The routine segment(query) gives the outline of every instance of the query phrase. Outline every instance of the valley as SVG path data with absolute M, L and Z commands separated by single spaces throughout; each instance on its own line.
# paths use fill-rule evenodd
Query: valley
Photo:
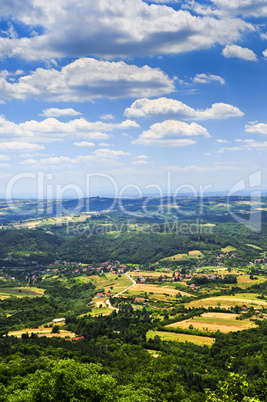
M 12 390 L 12 363 L 17 352 L 25 359 L 19 363 L 19 373 L 28 367 L 29 372 L 46 367 L 42 362 L 43 358 L 55 362 L 59 359 L 70 357 L 80 362 L 98 363 L 111 372 L 114 379 L 128 388 L 137 383 L 138 372 L 142 372 L 149 390 L 154 384 L 152 378 L 146 376 L 144 362 L 156 372 L 156 377 L 166 376 L 172 395 L 182 390 L 193 401 L 206 401 L 205 388 L 217 389 L 219 379 L 229 377 L 228 362 L 233 358 L 235 371 L 247 377 L 251 385 L 251 393 L 259 389 L 265 370 L 265 357 L 267 322 L 267 221 L 263 215 L 262 230 L 258 233 L 234 221 L 222 219 L 221 211 L 224 203 L 208 200 L 204 201 L 205 211 L 201 224 L 195 221 L 195 213 L 186 216 L 186 220 L 173 216 L 155 213 L 156 199 L 150 214 L 141 214 L 139 200 L 124 201 L 132 210 L 130 217 L 115 209 L 112 213 L 98 208 L 98 213 L 66 215 L 60 219 L 56 216 L 15 221 L 13 215 L 6 212 L 5 221 L 0 232 L 0 356 L 7 364 L 5 371 L 1 371 L 6 395 Z M 183 208 L 193 211 L 197 204 L 191 199 L 182 199 Z M 31 353 L 38 357 L 32 369 Z M 164 394 L 164 382 L 160 381 L 158 386 Z M 242 203 L 239 199 L 234 204 L 242 210 Z M 185 223 L 188 230 L 192 224 L 193 232 L 185 232 Z M 149 392 L 143 390 L 145 397 L 149 398 Z M 120 358 L 123 363 L 125 370 L 120 366 Z M 241 355 L 240 348 L 247 351 Z

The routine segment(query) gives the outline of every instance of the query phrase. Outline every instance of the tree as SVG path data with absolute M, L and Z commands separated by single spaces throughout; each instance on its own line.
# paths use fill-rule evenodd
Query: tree
M 231 372 L 229 372 L 228 378 L 224 381 L 219 381 L 217 387 L 215 391 L 211 391 L 210 389 L 205 389 L 206 398 L 205 402 L 261 402 L 257 397 L 250 395 L 254 392 L 250 388 L 247 379 L 246 375 L 241 375 Z M 233 359 L 228 367 L 229 369 L 232 367 Z
M 86 364 L 78 363 L 74 360 L 68 359 L 69 360 L 53 361 L 47 368 L 47 370 L 38 370 L 33 374 L 28 375 L 26 379 L 27 384 L 24 390 L 16 390 L 13 395 L 9 396 L 8 402 L 47 402 L 52 401 L 63 402 L 74 402 L 90 401 L 95 402 L 113 399 L 112 394 L 116 381 L 110 375 L 102 374 L 102 366 L 97 364 Z
M 8 336 L 8 332 L 9 332 L 7 328 L 4 328 L 0 330 L 0 338 L 1 338 L 5 336 L 7 337 Z
M 52 333 L 60 333 L 60 327 L 58 325 L 54 325 L 52 329 Z
M 148 388 L 137 388 L 130 385 L 124 386 L 118 386 L 116 381 L 111 375 L 103 373 L 103 367 L 99 364 L 87 364 L 77 362 L 71 359 L 65 360 L 53 361 L 47 366 L 46 370 L 38 370 L 33 374 L 28 375 L 25 379 L 23 390 L 15 390 L 13 394 L 4 399 L 8 402 L 103 402 L 107 402 L 111 400 L 118 402 L 152 402 L 155 400 L 149 395 L 153 392 Z

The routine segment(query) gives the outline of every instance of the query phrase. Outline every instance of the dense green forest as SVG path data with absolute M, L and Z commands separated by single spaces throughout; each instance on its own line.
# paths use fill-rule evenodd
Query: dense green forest
M 70 341 L 58 338 L 38 338 L 34 333 L 19 339 L 12 336 L 0 339 L 0 361 L 1 401 L 106 401 L 111 398 L 120 401 L 204 401 L 208 400 L 225 401 L 265 401 L 267 393 L 266 362 L 267 338 L 267 324 L 263 323 L 259 328 L 241 332 L 227 334 L 217 334 L 215 343 L 211 348 L 173 342 L 163 342 L 157 336 L 149 341 L 146 340 L 146 331 L 153 326 L 153 320 L 145 309 L 132 312 L 125 308 L 118 313 L 114 312 L 108 317 L 69 319 L 67 325 L 75 325 L 85 339 L 78 341 Z M 228 384 L 223 395 L 219 398 L 224 381 Z M 212 399 L 212 393 L 217 395 L 216 399 Z M 154 351 L 155 357 L 147 351 Z M 247 394 L 252 399 L 244 399 Z M 226 399 L 228 393 L 230 397 Z
M 192 234 L 188 233 L 184 234 L 179 232 L 179 227 L 174 232 L 164 225 L 158 225 L 156 234 L 152 228 L 147 227 L 143 230 L 131 231 L 123 230 L 119 233 L 112 231 L 110 233 L 92 234 L 89 228 L 83 234 L 68 236 L 54 228 L 54 233 L 41 229 L 34 230 L 24 229 L 19 230 L 13 229 L 0 230 L 0 259 L 4 259 L 11 254 L 15 258 L 22 258 L 27 261 L 33 260 L 42 264 L 52 262 L 57 259 L 65 259 L 71 261 L 80 261 L 86 263 L 101 262 L 113 259 L 118 259 L 128 263 L 139 263 L 143 264 L 157 261 L 163 258 L 179 253 L 185 253 L 197 249 L 203 252 L 219 252 L 221 248 L 230 245 L 239 250 L 239 264 L 247 263 L 258 256 L 260 252 L 255 249 L 247 247 L 247 243 L 253 243 L 264 250 L 267 249 L 267 224 L 264 224 L 261 233 L 255 233 L 237 223 L 217 224 L 211 233 Z M 8 265 L 6 261 L 1 265 Z

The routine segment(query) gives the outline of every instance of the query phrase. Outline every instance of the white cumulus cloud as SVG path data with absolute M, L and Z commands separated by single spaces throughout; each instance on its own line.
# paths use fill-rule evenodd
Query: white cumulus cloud
M 195 123 L 188 124 L 184 122 L 173 120 L 166 120 L 166 121 L 152 125 L 149 130 L 143 132 L 136 140 L 132 141 L 133 144 L 151 145 L 164 146 L 184 146 L 193 144 L 196 142 L 191 138 L 200 137 L 198 136 L 206 137 L 210 137 L 208 131 L 203 127 Z
M 267 135 L 267 124 L 265 123 L 261 123 L 255 122 L 257 123 L 248 123 L 245 127 L 245 131 L 248 132 L 253 133 L 257 133 Z
M 220 149 L 219 148 L 218 153 L 224 153 L 226 151 L 238 151 L 242 150 L 242 147 L 225 147 Z
M 72 116 L 81 115 L 81 113 L 71 108 L 62 109 L 54 108 L 44 109 L 43 111 L 40 115 L 40 116 L 51 117 L 68 116 Z
M 50 59 L 68 57 L 84 57 L 90 55 L 101 57 L 148 55 L 177 53 L 209 48 L 216 43 L 224 45 L 237 40 L 241 37 L 243 32 L 254 30 L 253 26 L 240 19 L 225 15 L 221 18 L 211 15 L 197 16 L 184 9 L 176 10 L 170 6 L 172 1 L 165 0 L 162 4 L 148 4 L 141 0 L 100 0 L 96 1 L 74 0 L 48 0 L 44 1 L 36 0 L 23 0 L 23 8 L 18 1 L 10 0 L 1 6 L 0 16 L 7 16 L 12 15 L 15 20 L 24 24 L 32 31 L 32 37 L 21 37 L 15 32 L 0 38 L 0 57 L 18 57 L 32 60 L 41 59 Z M 38 33 L 34 28 L 35 24 L 42 28 L 42 32 Z M 222 8 L 223 2 L 218 0 L 216 4 Z M 231 4 L 230 0 L 225 5 L 225 9 Z M 264 11 L 260 6 L 256 12 Z
M 220 143 L 227 143 L 230 141 L 223 139 L 217 139 L 217 142 Z
M 231 15 L 241 15 L 245 17 L 253 16 L 256 17 L 262 17 L 267 16 L 267 5 L 265 0 L 212 0 L 214 4 L 218 6 L 222 10 L 231 13 Z
M 81 142 L 74 142 L 75 147 L 76 146 L 83 147 L 89 147 L 87 146 L 91 147 L 95 146 L 95 143 L 91 142 L 83 141 Z
M 114 116 L 111 114 L 102 114 L 101 116 L 100 114 L 100 119 L 103 120 L 109 120 L 114 119 Z
M 17 138 L 18 137 L 25 139 L 28 141 L 37 141 L 48 142 L 62 140 L 66 137 L 77 138 L 83 138 L 87 140 L 104 140 L 110 138 L 110 134 L 104 133 L 103 131 L 111 132 L 116 129 L 122 130 L 134 128 L 138 128 L 139 124 L 134 121 L 128 119 L 123 121 L 120 123 L 106 123 L 102 121 L 90 122 L 83 118 L 76 119 L 66 122 L 62 122 L 55 118 L 49 118 L 45 119 L 40 122 L 35 120 L 28 121 L 18 124 L 8 121 L 2 116 L 0 116 L 0 137 L 7 139 L 11 137 Z
M 6 161 L 10 160 L 10 157 L 6 155 L 2 155 L 1 153 L 0 157 L 0 161 Z
M 32 158 L 28 158 L 30 159 L 27 159 L 21 162 L 20 164 L 24 165 L 28 165 L 30 166 L 36 164 L 37 164 L 37 160 Z
M 174 83 L 164 72 L 157 68 L 152 68 L 146 65 L 142 67 L 127 64 L 121 61 L 117 62 L 99 61 L 92 58 L 81 58 L 63 67 L 60 71 L 54 68 L 48 69 L 39 68 L 30 74 L 19 78 L 18 82 L 12 83 L 8 82 L 4 77 L 0 77 L 0 90 L 2 99 L 26 99 L 31 98 L 52 101 L 73 101 L 78 102 L 89 101 L 95 98 L 107 97 L 112 98 L 122 97 L 157 96 L 167 93 L 171 93 L 174 89 Z
M 259 151 L 266 151 L 267 145 L 267 141 L 256 141 L 253 139 L 244 139 L 246 140 L 237 139 L 236 142 L 240 143 L 243 145 L 243 149 L 246 149 L 250 151 L 254 150 Z
M 82 163 L 83 164 L 92 164 L 107 165 L 105 164 L 114 165 L 119 164 L 119 159 L 122 157 L 128 156 L 131 154 L 125 151 L 117 150 L 103 149 L 101 148 L 96 150 L 92 153 L 88 155 L 79 155 L 75 158 L 71 158 L 67 156 L 61 156 L 45 158 L 40 159 L 40 163 L 46 166 L 53 165 L 53 166 L 65 164 L 69 164 L 74 165 Z
M 1 142 L 0 145 L 0 150 L 31 150 L 31 151 L 44 149 L 45 147 L 41 145 L 37 144 L 30 143 L 24 142 L 11 141 L 7 142 Z
M 149 164 L 149 162 L 145 160 L 135 160 L 131 162 L 132 165 L 137 166 L 144 166 Z
M 228 58 L 233 58 L 233 57 L 242 59 L 250 61 L 255 61 L 257 60 L 257 56 L 256 55 L 251 49 L 240 47 L 242 46 L 234 45 L 226 45 L 226 46 L 223 50 L 223 55 Z
M 200 74 L 195 74 L 197 75 L 193 78 L 193 82 L 202 84 L 206 84 L 211 82 L 213 81 L 217 81 L 221 83 L 221 84 L 225 84 L 225 80 L 221 77 L 216 75 L 210 74 L 202 73 Z
M 163 97 L 161 98 L 151 100 L 146 98 L 136 100 L 131 106 L 125 110 L 125 115 L 128 117 L 138 117 L 169 116 L 173 118 L 190 120 L 223 119 L 234 117 L 240 117 L 244 114 L 236 107 L 228 104 L 220 103 L 215 103 L 209 108 L 202 110 L 192 108 L 177 100 L 176 100 Z

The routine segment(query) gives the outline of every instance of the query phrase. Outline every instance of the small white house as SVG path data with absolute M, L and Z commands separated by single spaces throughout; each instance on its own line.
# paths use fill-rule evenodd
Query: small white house
M 55 319 L 54 318 L 53 323 L 56 323 L 65 322 L 65 318 L 57 318 L 59 319 Z

